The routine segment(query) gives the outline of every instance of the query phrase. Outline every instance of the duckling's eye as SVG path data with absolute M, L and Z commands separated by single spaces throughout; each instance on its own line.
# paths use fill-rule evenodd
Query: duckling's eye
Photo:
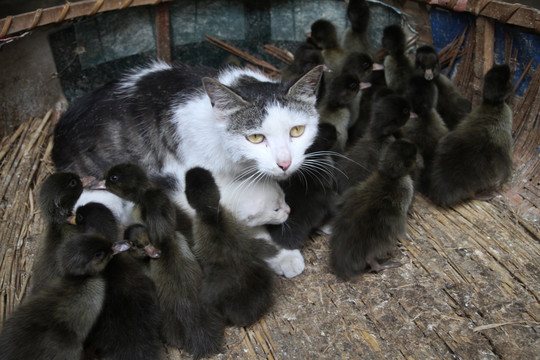
M 119 181 L 120 177 L 117 175 L 111 175 L 110 177 L 109 175 L 109 179 L 111 182 L 115 182 Z
M 246 135 L 247 140 L 254 144 L 258 144 L 263 142 L 265 138 L 264 135 L 260 134 L 252 134 L 247 136 Z
M 362 65 L 362 67 L 365 69 L 367 69 L 372 65 L 367 62 L 364 62 Z
M 76 187 L 78 182 L 77 181 L 75 178 L 73 178 L 69 181 L 68 186 L 68 187 L 72 187 L 70 188 Z
M 410 109 L 408 108 L 403 108 L 403 110 L 402 110 L 404 115 L 406 115 L 410 113 Z
M 84 216 L 81 214 L 77 214 L 76 217 L 76 223 L 80 223 L 79 224 L 83 222 L 84 220 Z
M 299 137 L 303 134 L 305 130 L 305 126 L 301 125 L 297 126 L 294 126 L 290 131 L 290 136 L 293 137 Z
M 354 90 L 358 88 L 359 84 L 356 82 L 351 82 L 353 83 L 349 83 L 349 89 Z
M 95 259 L 99 259 L 104 257 L 105 253 L 104 251 L 100 251 L 96 253 L 95 253 L 93 257 Z

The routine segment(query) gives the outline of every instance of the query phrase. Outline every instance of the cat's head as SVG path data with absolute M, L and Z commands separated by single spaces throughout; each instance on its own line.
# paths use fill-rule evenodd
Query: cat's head
M 290 207 L 285 200 L 285 195 L 280 186 L 275 182 L 264 182 L 252 183 L 244 187 L 239 188 L 239 185 L 235 183 L 229 185 L 227 189 L 230 193 L 225 193 L 223 199 L 224 205 L 231 209 L 237 218 L 237 219 L 251 227 L 270 224 L 275 225 L 284 223 L 287 219 L 291 211 Z
M 210 78 L 203 78 L 204 88 L 210 100 L 221 136 L 220 140 L 228 155 L 234 163 L 250 168 L 252 172 L 279 179 L 286 178 L 297 170 L 303 162 L 305 150 L 311 145 L 317 133 L 317 126 L 319 117 L 315 107 L 316 95 L 324 66 L 317 66 L 296 81 L 284 84 L 270 81 L 260 74 L 244 70 L 232 70 L 219 78 L 220 81 Z

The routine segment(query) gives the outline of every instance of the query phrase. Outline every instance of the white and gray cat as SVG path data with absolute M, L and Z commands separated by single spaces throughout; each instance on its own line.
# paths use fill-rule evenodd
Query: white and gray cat
M 186 200 L 184 192 L 185 173 L 192 167 L 201 166 L 209 169 L 220 184 L 230 179 L 252 182 L 284 180 L 295 172 L 304 162 L 306 149 L 311 145 L 317 133 L 318 116 L 315 103 L 323 66 L 316 67 L 297 80 L 287 83 L 273 81 L 261 73 L 249 69 L 231 68 L 220 71 L 205 67 L 175 67 L 158 61 L 148 68 L 136 70 L 122 79 L 106 84 L 83 97 L 62 116 L 54 131 L 53 160 L 59 170 L 70 170 L 82 176 L 92 176 L 100 180 L 108 168 L 119 163 L 132 162 L 143 166 L 155 182 L 170 191 L 177 204 L 194 215 L 193 211 Z M 299 251 L 281 249 L 271 265 L 277 273 L 291 278 L 304 270 L 304 261 Z

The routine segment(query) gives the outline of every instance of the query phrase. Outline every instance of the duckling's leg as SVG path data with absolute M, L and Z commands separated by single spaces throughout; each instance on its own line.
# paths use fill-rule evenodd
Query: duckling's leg
M 403 264 L 399 262 L 387 262 L 382 264 L 381 265 L 377 259 L 371 259 L 367 261 L 367 263 L 370 267 L 370 272 L 375 272 L 377 273 L 386 269 L 399 267 Z

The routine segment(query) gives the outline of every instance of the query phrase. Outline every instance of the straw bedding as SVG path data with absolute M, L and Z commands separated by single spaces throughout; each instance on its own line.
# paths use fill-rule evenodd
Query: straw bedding
M 488 202 L 473 201 L 447 210 L 438 208 L 418 194 L 409 221 L 409 237 L 401 239 L 395 258 L 403 263 L 402 267 L 377 274 L 368 274 L 351 283 L 339 282 L 328 267 L 328 238 L 317 235 L 303 251 L 306 261 L 306 271 L 298 277 L 290 280 L 282 278 L 277 280 L 276 303 L 272 311 L 250 328 L 228 328 L 224 352 L 214 358 L 313 359 L 445 358 L 490 359 L 538 358 L 540 353 L 540 266 L 538 154 L 533 146 L 538 144 L 538 113 L 530 112 L 516 127 L 516 145 L 514 157 L 517 162 L 515 179 L 499 197 Z M 24 298 L 33 262 L 43 227 L 36 201 L 38 186 L 54 169 L 50 156 L 53 126 L 60 113 L 52 110 L 42 118 L 28 119 L 12 134 L 2 139 L 0 150 L 1 174 L 0 233 L 0 322 L 9 315 Z M 190 358 L 184 352 L 168 348 L 168 359 Z M 538 105 L 538 92 L 534 104 Z

